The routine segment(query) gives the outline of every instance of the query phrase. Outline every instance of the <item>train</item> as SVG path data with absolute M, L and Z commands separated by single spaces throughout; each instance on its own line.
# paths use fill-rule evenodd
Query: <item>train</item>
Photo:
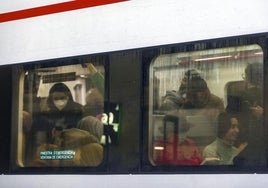
M 251 1 L 197 1 L 154 0 L 140 1 L 136 0 L 68 1 L 47 2 L 10 2 L 1 7 L 0 22 L 0 76 L 0 91 L 2 129 L 0 133 L 1 148 L 0 181 L 4 187 L 20 186 L 37 187 L 66 187 L 92 185 L 97 187 L 176 186 L 184 185 L 190 187 L 197 185 L 204 186 L 253 186 L 263 187 L 267 184 L 268 158 L 267 99 L 268 41 L 267 2 L 263 0 Z M 244 99 L 248 89 L 254 99 Z M 230 143 L 225 140 L 229 135 Z

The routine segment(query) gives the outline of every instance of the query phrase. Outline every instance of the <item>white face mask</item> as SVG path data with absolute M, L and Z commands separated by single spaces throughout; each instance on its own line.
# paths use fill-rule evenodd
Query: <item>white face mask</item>
M 53 101 L 55 106 L 56 106 L 58 110 L 62 110 L 67 104 L 68 103 L 68 99 L 65 99 L 61 100 L 55 100 Z

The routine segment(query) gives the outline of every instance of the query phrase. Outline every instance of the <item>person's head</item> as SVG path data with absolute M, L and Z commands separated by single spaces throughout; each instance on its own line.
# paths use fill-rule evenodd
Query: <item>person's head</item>
M 104 128 L 103 123 L 98 119 L 95 117 L 91 116 L 87 116 L 85 117 L 81 120 L 79 122 L 77 127 L 80 129 L 87 131 L 98 138 L 100 141 L 102 134 L 103 136 Z
M 85 113 L 88 115 L 95 116 L 96 116 L 103 113 L 104 103 L 104 98 L 100 92 L 97 88 L 92 88 L 87 92 L 86 97 Z
M 73 150 L 75 154 L 73 159 L 69 160 L 65 160 L 61 161 L 61 165 L 64 166 L 95 166 L 99 165 L 102 161 L 103 157 L 103 148 L 98 139 L 87 131 L 76 128 L 71 128 L 73 129 L 64 129 L 59 136 L 58 142 L 56 143 L 61 149 L 66 150 Z
M 89 105 L 95 106 L 96 105 L 102 105 L 103 107 L 104 99 L 102 95 L 98 89 L 96 88 L 92 88 L 90 89 L 89 89 L 86 95 L 86 103 Z
M 52 108 L 57 108 L 58 110 L 62 110 L 67 105 L 69 101 L 73 101 L 73 98 L 70 90 L 65 84 L 61 83 L 57 83 L 53 85 L 50 90 L 49 93 L 48 101 L 47 102 L 49 107 Z
M 72 164 L 75 166 L 96 166 L 100 165 L 103 159 L 103 146 L 97 143 L 91 143 L 81 146 L 77 151 L 76 149 L 76 154 L 75 156 Z
M 192 106 L 197 108 L 204 107 L 207 103 L 209 98 L 210 92 L 207 85 L 206 81 L 202 78 L 201 78 L 199 74 L 198 74 L 194 71 L 187 71 L 180 87 L 180 91 L 181 91 L 184 93 L 186 93 L 186 98 L 188 103 L 191 103 Z
M 181 84 L 179 88 L 179 92 L 182 93 L 186 93 L 188 89 L 188 83 L 192 80 L 202 79 L 198 71 L 194 69 L 189 69 L 191 70 L 186 71 L 183 78 L 181 82 Z
M 57 134 L 53 144 L 55 144 L 64 149 L 74 149 L 81 146 L 85 144 L 92 143 L 99 143 L 99 140 L 93 135 L 88 132 L 89 131 L 82 130 L 78 128 L 72 128 L 70 129 L 64 129 Z
M 218 117 L 218 137 L 225 141 L 226 143 L 233 144 L 236 140 L 238 136 L 239 132 L 239 119 L 237 115 L 236 114 L 232 114 L 224 112 L 225 113 L 221 113 Z
M 255 86 L 261 86 L 263 82 L 263 67 L 261 63 L 251 63 L 250 65 L 249 63 L 245 69 L 245 80 L 251 84 Z

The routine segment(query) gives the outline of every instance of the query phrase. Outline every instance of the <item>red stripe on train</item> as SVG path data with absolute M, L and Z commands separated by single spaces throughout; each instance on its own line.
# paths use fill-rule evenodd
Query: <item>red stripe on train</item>
M 0 23 L 5 22 L 22 19 L 46 15 L 63 12 L 80 9 L 91 7 L 98 6 L 115 3 L 127 1 L 128 0 L 73 0 L 75 1 L 66 2 L 55 4 L 38 7 L 10 12 L 0 14 Z

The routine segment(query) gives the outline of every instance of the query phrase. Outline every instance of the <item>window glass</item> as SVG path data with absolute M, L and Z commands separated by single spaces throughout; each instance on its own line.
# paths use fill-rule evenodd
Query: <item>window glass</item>
M 14 74 L 16 78 L 14 82 L 14 91 L 18 91 L 14 96 L 14 103 L 16 103 L 17 111 L 15 107 L 13 111 L 17 133 L 14 153 L 17 163 L 21 167 L 66 166 L 99 166 L 103 159 L 104 148 L 103 145 L 106 142 L 101 142 L 104 132 L 104 124 L 102 121 L 104 110 L 104 76 L 105 74 L 104 61 L 100 58 L 91 62 L 84 59 L 78 59 L 84 63 L 60 66 L 42 67 L 41 65 L 31 66 L 18 66 Z M 19 118 L 15 117 L 17 113 Z M 57 62 L 53 64 L 61 64 Z
M 192 166 L 199 165 L 244 165 L 261 166 L 265 165 L 265 150 L 262 119 L 263 113 L 263 53 L 261 47 L 256 45 L 242 46 L 191 52 L 169 54 L 161 55 L 154 59 L 150 66 L 149 99 L 149 159 L 153 165 L 188 165 Z

